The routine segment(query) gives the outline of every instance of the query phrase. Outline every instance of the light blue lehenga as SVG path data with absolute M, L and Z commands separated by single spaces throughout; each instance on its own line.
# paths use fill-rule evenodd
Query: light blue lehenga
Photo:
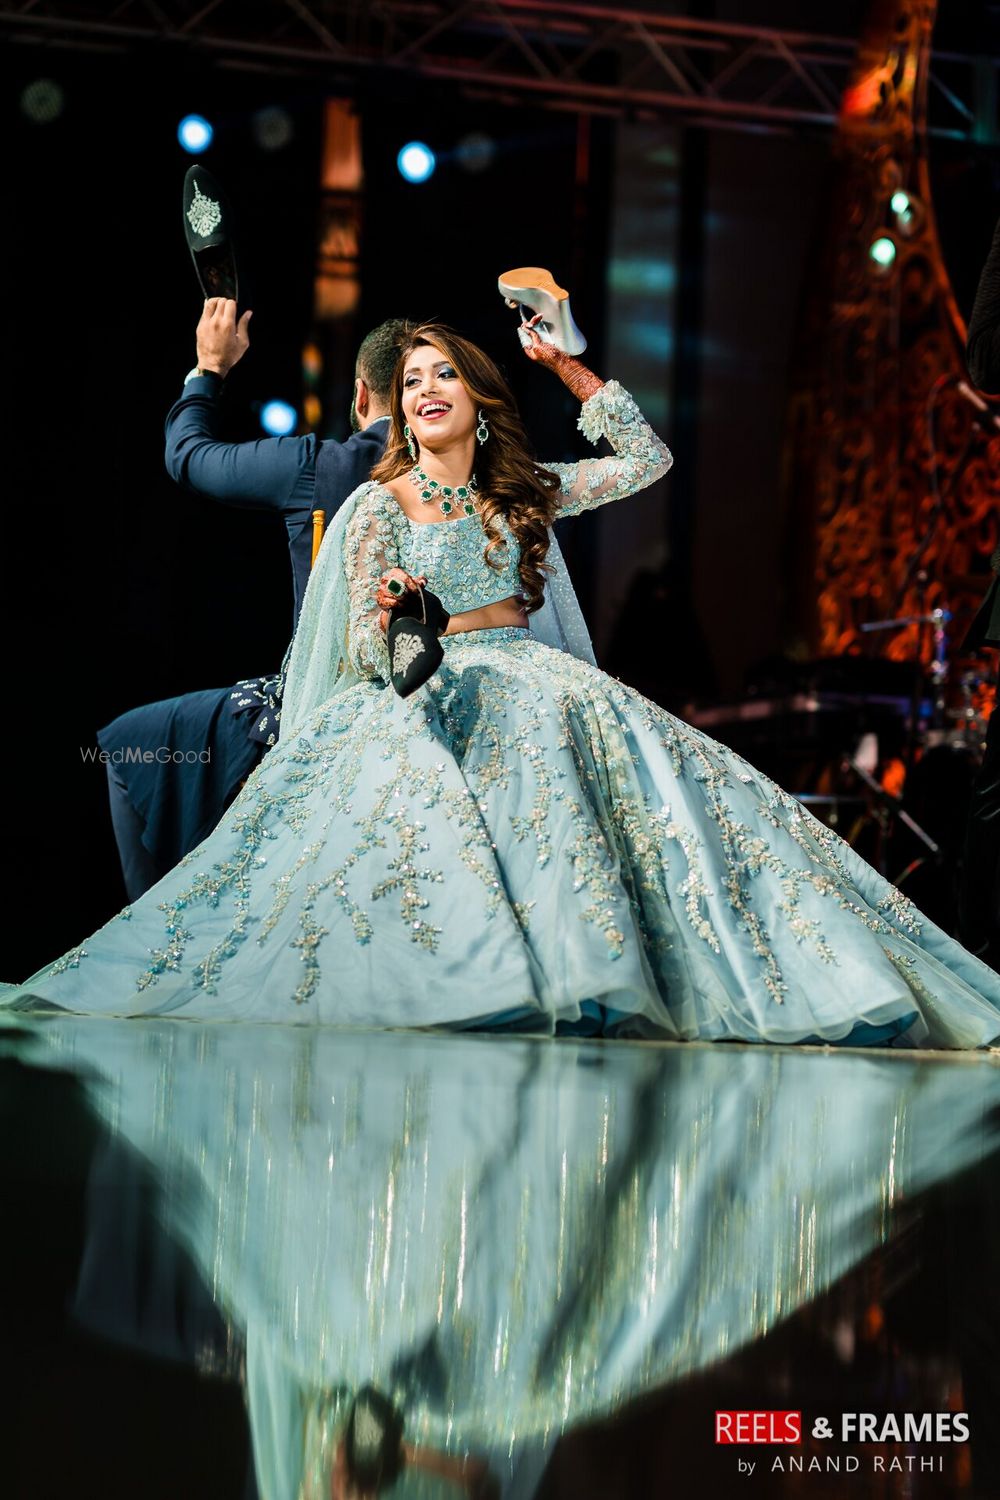
M 547 1032 L 576 1029 L 704 1040 L 877 1042 L 896 1037 L 941 1047 L 980 1047 L 1000 1036 L 1000 978 L 933 925 L 797 802 L 737 756 L 581 659 L 522 629 L 504 628 L 445 637 L 443 665 L 425 688 L 403 701 L 387 686 L 388 662 L 373 595 L 379 575 L 392 565 L 423 573 L 452 614 L 516 594 L 518 547 L 508 532 L 496 568 L 487 565 L 479 516 L 418 524 L 408 520 L 389 490 L 371 481 L 352 495 L 324 542 L 292 649 L 280 742 L 256 769 L 216 830 L 138 902 L 5 998 L 8 1004 L 52 1004 L 80 1012 L 386 1027 L 495 1025 Z M 620 499 L 660 478 L 672 460 L 627 393 L 612 381 L 584 404 L 580 426 L 592 440 L 607 436 L 615 456 L 559 466 L 562 516 Z

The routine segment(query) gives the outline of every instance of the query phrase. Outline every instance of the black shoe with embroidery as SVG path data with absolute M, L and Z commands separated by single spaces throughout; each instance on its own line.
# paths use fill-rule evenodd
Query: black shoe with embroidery
M 345 1434 L 345 1454 L 347 1473 L 354 1486 L 368 1494 L 381 1491 L 396 1480 L 404 1467 L 402 1444 L 404 1425 L 401 1414 L 377 1388 L 367 1385 L 359 1391 L 350 1409 Z
M 215 178 L 202 165 L 193 165 L 185 176 L 183 192 L 184 231 L 204 297 L 238 298 L 238 280 L 232 232 L 232 214 L 224 193 Z
M 429 590 L 423 588 L 409 592 L 393 608 L 387 631 L 392 686 L 399 696 L 406 698 L 427 682 L 441 664 L 443 653 L 439 638 L 448 626 L 451 617 L 444 609 L 438 597 Z

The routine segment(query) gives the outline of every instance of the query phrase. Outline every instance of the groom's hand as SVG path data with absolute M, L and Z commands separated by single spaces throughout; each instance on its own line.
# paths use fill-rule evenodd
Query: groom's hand
M 247 309 L 237 323 L 236 314 L 237 307 L 234 299 L 208 298 L 205 303 L 196 331 L 197 368 L 224 377 L 243 356 L 249 347 L 248 325 L 253 312 Z

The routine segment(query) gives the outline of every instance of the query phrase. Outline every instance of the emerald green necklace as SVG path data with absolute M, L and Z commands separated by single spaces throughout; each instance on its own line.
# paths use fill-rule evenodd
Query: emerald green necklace
M 480 491 L 474 475 L 470 477 L 467 485 L 453 487 L 441 484 L 427 475 L 420 465 L 415 465 L 408 475 L 410 481 L 420 492 L 420 498 L 426 505 L 436 502 L 443 515 L 449 517 L 459 506 L 467 517 L 477 514 L 473 498 Z

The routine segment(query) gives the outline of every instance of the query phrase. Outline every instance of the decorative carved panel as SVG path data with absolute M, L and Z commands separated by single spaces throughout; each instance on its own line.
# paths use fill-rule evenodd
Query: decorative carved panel
M 958 642 L 985 589 L 1000 509 L 1000 442 L 974 425 L 975 410 L 956 387 L 967 376 L 964 357 L 966 331 L 951 290 L 935 224 L 926 151 L 927 89 L 936 0 L 873 0 L 851 80 L 844 94 L 835 143 L 828 220 L 813 262 L 793 375 L 787 450 L 787 501 L 797 542 L 789 625 L 800 646 L 823 655 L 869 652 L 897 659 L 931 658 L 931 630 L 915 626 L 870 636 L 860 626 L 880 618 L 922 614 L 940 606 L 954 611 L 951 639 Z

